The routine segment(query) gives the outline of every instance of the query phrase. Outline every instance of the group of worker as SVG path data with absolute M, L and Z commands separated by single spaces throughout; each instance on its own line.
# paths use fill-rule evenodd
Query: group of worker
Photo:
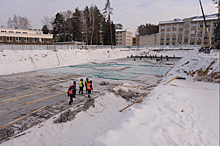
M 67 93 L 70 98 L 69 105 L 71 105 L 73 101 L 73 98 L 76 98 L 76 83 L 77 82 L 73 81 L 73 85 L 70 85 L 70 86 Z M 93 90 L 92 84 L 92 80 L 89 80 L 89 78 L 86 78 L 85 85 L 86 89 L 86 93 L 88 93 L 88 98 L 90 98 L 91 90 Z M 83 87 L 84 89 L 83 79 L 80 79 L 79 84 L 79 94 L 83 94 Z

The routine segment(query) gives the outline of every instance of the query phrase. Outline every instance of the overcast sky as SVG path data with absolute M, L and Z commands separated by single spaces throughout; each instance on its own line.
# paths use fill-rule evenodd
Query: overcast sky
M 170 20 L 177 18 L 183 18 L 201 15 L 201 10 L 199 6 L 199 0 L 129 0 L 110 0 L 111 6 L 114 10 L 112 16 L 114 23 L 121 23 L 124 28 L 130 28 L 133 32 L 133 36 L 137 28 L 137 26 L 148 23 L 157 24 L 161 21 Z M 13 18 L 13 14 L 19 15 L 23 17 L 27 17 L 30 21 L 33 29 L 41 29 L 42 27 L 41 21 L 44 16 L 54 17 L 57 12 L 60 12 L 70 10 L 74 11 L 77 6 L 80 10 L 84 9 L 87 4 L 87 6 L 96 5 L 101 11 L 104 7 L 107 0 L 44 0 L 0 0 L 1 5 L 0 12 L 0 26 L 4 26 L 7 27 L 7 22 L 9 17 Z M 205 14 L 210 14 L 217 13 L 216 5 L 212 4 L 212 0 L 202 0 L 203 5 Z

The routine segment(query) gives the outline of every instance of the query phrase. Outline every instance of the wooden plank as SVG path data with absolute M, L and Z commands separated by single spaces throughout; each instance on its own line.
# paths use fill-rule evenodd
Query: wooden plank
M 42 107 L 28 114 L 26 114 L 26 115 L 15 120 L 1 127 L 0 128 L 1 129 L 14 123 L 28 116 L 41 110 L 47 106 L 43 106 L 45 107 Z
M 179 77 L 177 76 L 175 77 L 164 84 L 162 85 L 165 85 L 169 83 Z
M 36 102 L 47 99 L 53 97 L 63 94 L 68 93 L 66 92 L 61 92 L 61 93 L 54 95 L 43 98 L 29 102 L 24 103 L 23 105 L 25 105 Z
M 141 98 L 137 100 L 131 104 L 119 111 L 120 112 L 121 112 L 132 105 L 146 97 L 151 93 L 149 93 L 147 94 Z

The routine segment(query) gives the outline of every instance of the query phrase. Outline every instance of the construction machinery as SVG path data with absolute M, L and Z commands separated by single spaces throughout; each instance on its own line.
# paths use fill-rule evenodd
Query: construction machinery
M 209 33 L 208 28 L 205 17 L 204 12 L 202 5 L 201 0 L 199 0 L 201 8 L 202 14 L 203 14 L 203 18 L 205 23 L 205 28 L 208 38 L 208 44 L 206 44 L 198 50 L 200 51 L 198 52 L 202 52 L 207 53 L 209 54 L 211 49 L 213 49 L 213 47 L 211 43 L 211 38 Z

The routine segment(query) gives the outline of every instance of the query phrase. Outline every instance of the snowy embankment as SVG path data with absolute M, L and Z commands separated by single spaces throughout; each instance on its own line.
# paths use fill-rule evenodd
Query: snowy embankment
M 74 50 L 59 50 L 58 52 L 41 50 L 37 51 L 4 51 L 0 56 L 0 75 L 10 74 L 15 73 L 24 72 L 42 69 L 53 68 L 72 65 L 81 64 L 91 62 L 101 61 L 113 59 L 124 58 L 131 55 L 132 54 L 134 55 L 141 54 L 137 51 L 129 51 L 129 49 L 115 49 L 113 50 L 109 49 L 87 50 L 80 50 L 76 49 Z
M 209 55 L 203 54 L 197 54 L 197 50 L 185 51 L 180 50 L 159 52 L 145 49 L 140 51 L 149 53 L 152 55 L 169 55 L 183 56 L 179 63 L 167 74 L 156 88 L 144 99 L 142 103 L 135 104 L 122 112 L 118 112 L 128 104 L 122 97 L 117 97 L 113 94 L 106 92 L 106 94 L 95 99 L 95 107 L 92 107 L 86 111 L 78 113 L 75 119 L 66 123 L 54 124 L 52 118 L 26 131 L 27 133 L 23 136 L 21 136 L 3 143 L 3 145 L 25 145 L 27 146 L 48 145 L 83 146 L 81 145 L 102 146 L 162 146 L 194 146 L 196 145 L 217 146 L 219 141 L 219 84 L 216 84 L 219 73 L 219 52 L 213 52 Z M 107 50 L 101 50 L 93 53 L 90 60 L 86 60 L 85 52 L 77 51 L 71 55 L 73 62 L 67 62 L 74 65 L 81 56 L 80 64 L 89 61 L 96 61 L 96 53 L 97 55 L 97 60 L 120 58 L 120 55 L 124 57 L 131 54 L 135 55 L 133 52 L 116 50 L 110 53 L 112 57 L 107 57 Z M 194 81 L 195 77 L 204 75 L 212 77 L 215 74 L 216 79 L 212 82 L 203 82 Z M 168 84 L 164 84 L 176 76 L 184 77 L 187 80 L 174 80 Z M 195 72 L 192 77 L 189 73 L 193 71 Z M 105 55 L 99 55 L 104 53 L 101 51 L 105 51 Z M 203 71 L 203 75 L 199 74 Z M 68 53 L 62 56 L 67 56 Z M 78 55 L 74 57 L 73 54 Z M 63 59 L 67 60 L 67 57 Z

